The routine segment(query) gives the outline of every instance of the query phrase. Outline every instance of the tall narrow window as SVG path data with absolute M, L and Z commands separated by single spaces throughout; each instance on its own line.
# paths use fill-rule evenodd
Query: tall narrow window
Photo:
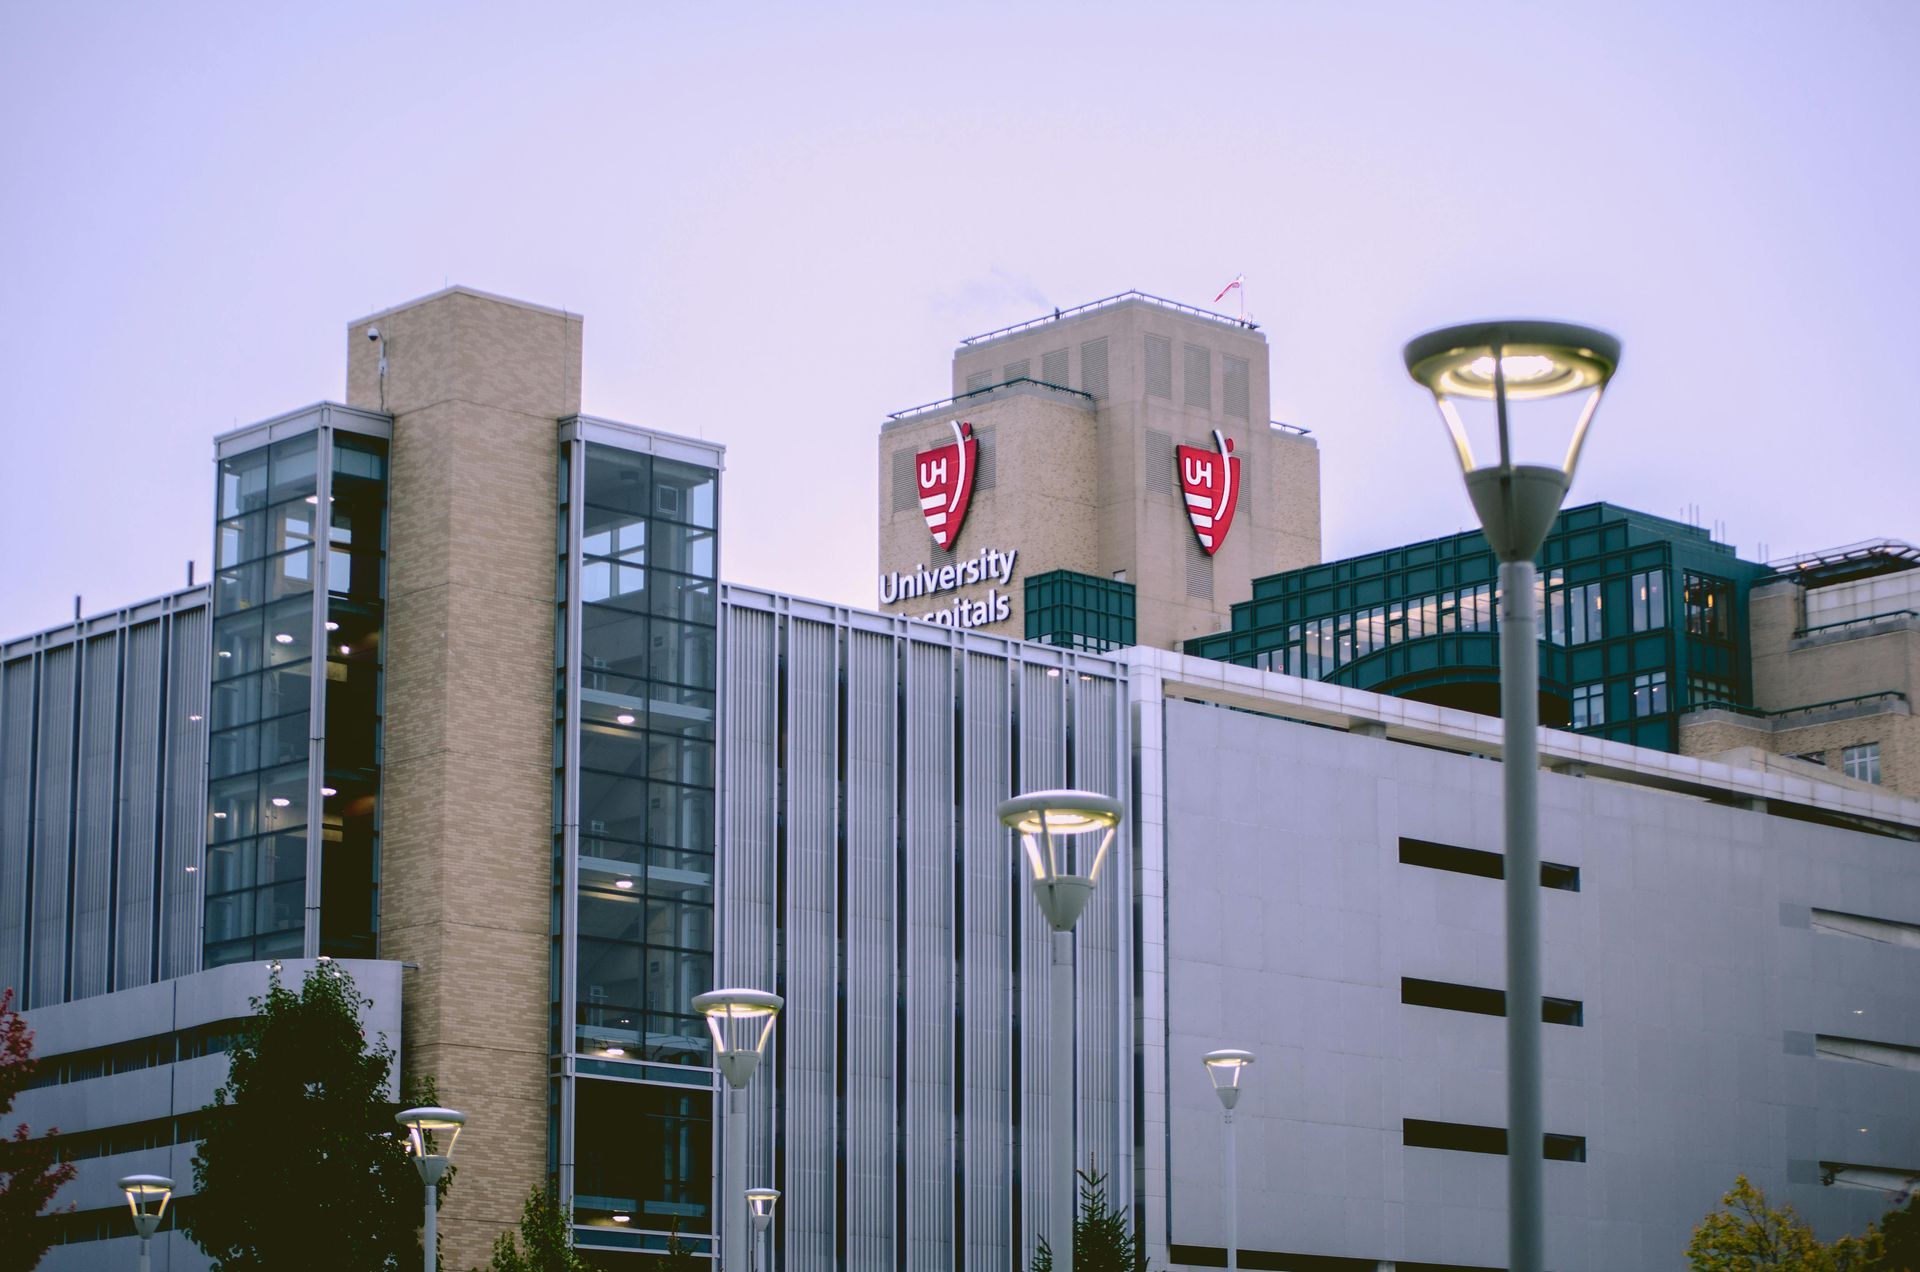
M 1874 742 L 1842 748 L 1842 770 L 1845 776 L 1856 780 L 1877 784 L 1881 783 L 1880 743 Z
M 1641 717 L 1663 714 L 1668 710 L 1668 695 L 1667 674 L 1664 670 L 1635 675 L 1633 685 L 1633 716 Z
M 1689 572 L 1685 577 L 1684 602 L 1688 635 L 1723 641 L 1730 640 L 1732 623 L 1731 606 L 1733 592 L 1732 585 L 1726 580 Z
M 1574 729 L 1584 729 L 1605 723 L 1605 684 L 1576 685 L 1573 691 L 1571 724 Z
M 1567 589 L 1568 644 L 1580 644 L 1601 640 L 1604 636 L 1601 583 L 1592 583 Z
M 1632 631 L 1639 632 L 1663 628 L 1668 624 L 1664 592 L 1665 572 L 1657 570 L 1633 574 L 1630 584 L 1632 606 Z

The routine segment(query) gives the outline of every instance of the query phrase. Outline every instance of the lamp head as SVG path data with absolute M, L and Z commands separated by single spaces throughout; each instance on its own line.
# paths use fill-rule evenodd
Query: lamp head
M 744 1193 L 749 1212 L 756 1231 L 764 1231 L 771 1223 L 775 1206 L 781 1195 L 778 1190 L 767 1188 L 750 1188 Z
M 1040 903 L 1055 931 L 1071 930 L 1095 884 L 1125 810 L 1120 801 L 1107 796 L 1080 790 L 1047 790 L 1017 796 L 999 804 L 998 815 L 1003 824 L 1019 834 Z
M 117 1183 L 126 1195 L 137 1233 L 143 1238 L 150 1238 L 156 1230 L 165 1212 L 174 1188 L 174 1181 L 168 1177 L 141 1174 L 123 1177 Z
M 1503 561 L 1530 559 L 1537 553 L 1571 483 L 1592 417 L 1621 357 L 1619 339 L 1605 332 L 1568 323 L 1538 320 L 1506 320 L 1459 325 L 1430 332 L 1409 341 L 1403 353 L 1410 376 L 1434 395 L 1489 541 Z M 1576 412 L 1563 411 L 1553 401 L 1565 397 L 1579 404 Z
M 1241 1079 L 1245 1069 L 1255 1061 L 1255 1055 L 1249 1051 L 1238 1049 L 1221 1049 L 1208 1052 L 1202 1058 L 1215 1092 L 1226 1109 L 1230 1111 L 1236 1106 L 1241 1091 Z
M 408 1109 L 396 1114 L 396 1121 L 407 1130 L 411 1154 L 418 1160 L 425 1161 L 431 1158 L 450 1159 L 455 1142 L 466 1119 L 463 1113 L 444 1107 L 428 1106 Z
M 713 1040 L 715 1064 L 736 1090 L 745 1087 L 763 1053 L 784 1000 L 779 995 L 757 990 L 736 988 L 715 990 L 695 996 L 692 1002 L 693 1008 L 705 1016 Z

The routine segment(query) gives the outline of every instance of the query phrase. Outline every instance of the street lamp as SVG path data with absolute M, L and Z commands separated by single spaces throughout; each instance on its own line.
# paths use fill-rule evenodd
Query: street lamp
M 396 1121 L 408 1130 L 410 1151 L 424 1186 L 424 1220 L 423 1243 L 425 1272 L 437 1272 L 437 1188 L 449 1165 L 452 1150 L 466 1119 L 464 1114 L 449 1108 L 430 1106 L 406 1109 L 396 1115 Z M 438 1141 L 442 1135 L 445 1139 L 444 1146 Z
M 1054 1115 L 1053 1194 L 1064 1208 L 1065 1240 L 1050 1243 L 1058 1272 L 1073 1272 L 1074 1181 L 1073 956 L 1072 930 L 1090 898 L 1125 809 L 1118 800 L 1083 790 L 1048 790 L 1018 796 L 1001 803 L 997 813 L 1002 824 L 1018 832 L 1032 875 L 1035 899 L 1053 931 L 1052 964 L 1053 1047 L 1051 1079 Z
M 774 1208 L 780 1196 L 780 1191 L 768 1188 L 748 1188 L 745 1196 L 754 1234 L 754 1260 L 757 1265 L 763 1235 L 771 1226 Z
M 1469 494 L 1489 543 L 1501 561 L 1499 613 L 1505 816 L 1505 882 L 1508 1074 L 1509 1266 L 1514 1272 L 1539 1272 L 1543 1265 L 1543 1128 L 1541 1106 L 1537 772 L 1538 684 L 1537 573 L 1533 563 L 1568 491 L 1594 413 L 1620 359 L 1620 341 L 1607 333 L 1561 322 L 1499 321 L 1450 327 L 1418 336 L 1404 348 L 1409 375 L 1433 393 L 1459 459 Z M 1477 462 L 1462 404 L 1475 413 L 1484 448 Z M 1563 408 L 1575 401 L 1579 404 L 1569 429 Z M 1485 447 L 1487 424 L 1493 428 L 1492 447 Z M 1555 462 L 1522 462 L 1536 456 Z
M 725 1142 L 722 1155 L 723 1195 L 733 1195 L 733 1188 L 726 1185 L 726 1171 L 744 1172 L 746 1154 L 744 1089 L 759 1064 L 784 1000 L 778 995 L 753 989 L 718 989 L 693 997 L 692 1008 L 705 1016 L 713 1040 L 715 1065 L 729 1084 L 728 1105 L 724 1122 Z M 722 1254 L 729 1262 L 746 1247 L 745 1214 L 739 1207 L 727 1206 L 723 1210 Z
M 140 1241 L 139 1272 L 150 1272 L 150 1242 L 164 1215 L 174 1187 L 173 1179 L 155 1175 L 130 1175 L 119 1180 L 118 1186 L 125 1192 Z
M 1215 1092 L 1222 1106 L 1225 1147 L 1225 1185 L 1228 1237 L 1226 1268 L 1238 1269 L 1237 1170 L 1234 1112 L 1242 1089 L 1240 1085 L 1244 1070 L 1256 1060 L 1253 1052 L 1237 1049 L 1222 1049 L 1207 1052 L 1202 1059 Z

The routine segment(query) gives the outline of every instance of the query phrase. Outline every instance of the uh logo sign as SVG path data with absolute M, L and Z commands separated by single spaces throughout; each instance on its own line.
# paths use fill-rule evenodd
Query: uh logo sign
M 1213 555 L 1226 537 L 1236 510 L 1240 483 L 1241 460 L 1232 454 L 1234 443 L 1218 430 L 1213 430 L 1215 450 L 1210 452 L 1202 448 L 1184 445 L 1177 447 L 1176 461 L 1187 511 L 1201 547 L 1209 555 Z
M 915 463 L 920 506 L 934 541 L 940 548 L 950 550 L 966 514 L 976 467 L 977 442 L 972 435 L 971 423 L 950 421 L 954 442 L 915 454 Z

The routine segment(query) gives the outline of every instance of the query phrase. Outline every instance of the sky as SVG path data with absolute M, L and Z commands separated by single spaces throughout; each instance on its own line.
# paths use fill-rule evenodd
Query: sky
M 1419 331 L 1485 316 L 1551 316 L 1615 331 L 1625 351 L 1571 496 L 1700 520 L 1756 559 L 1879 537 L 1920 540 L 1911 317 L 1920 288 L 1920 5 L 1909 3 L 1151 3 L 903 5 L 55 4 L 0 1 L 0 638 L 53 625 L 164 593 L 209 568 L 214 434 L 343 393 L 348 321 L 456 282 L 584 314 L 583 403 L 590 413 L 727 443 L 722 564 L 728 579 L 855 604 L 875 603 L 875 435 L 887 412 L 945 396 L 959 338 L 1132 288 L 1200 305 L 1238 273 L 1272 350 L 1272 418 L 1310 428 L 1321 449 L 1324 554 L 1330 559 L 1451 532 L 1473 520 L 1432 403 L 1406 376 L 1398 352 Z

